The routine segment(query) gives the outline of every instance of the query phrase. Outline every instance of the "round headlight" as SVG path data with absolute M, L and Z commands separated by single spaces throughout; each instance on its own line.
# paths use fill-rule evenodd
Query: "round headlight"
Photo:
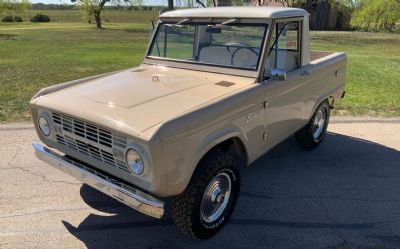
M 43 134 L 43 135 L 48 136 L 49 136 L 50 132 L 50 127 L 49 123 L 45 117 L 44 116 L 40 116 L 38 120 L 38 124 L 40 129 Z
M 129 149 L 126 154 L 126 162 L 129 168 L 134 174 L 139 175 L 143 174 L 144 170 L 144 162 L 142 158 L 139 153 L 135 150 L 133 149 Z

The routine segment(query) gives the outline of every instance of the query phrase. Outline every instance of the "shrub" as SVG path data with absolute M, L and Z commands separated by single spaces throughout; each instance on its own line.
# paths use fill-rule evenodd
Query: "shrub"
M 360 30 L 371 31 L 383 31 L 396 32 L 396 25 L 400 20 L 400 5 L 398 0 L 363 0 L 353 14 L 351 22 L 353 26 Z
M 14 22 L 14 20 L 13 16 L 6 16 L 4 17 L 3 17 L 1 21 L 4 22 Z
M 23 22 L 23 21 L 22 17 L 18 16 L 14 16 L 14 22 Z
M 50 22 L 50 17 L 46 15 L 39 13 L 36 14 L 36 15 L 31 18 L 31 22 Z

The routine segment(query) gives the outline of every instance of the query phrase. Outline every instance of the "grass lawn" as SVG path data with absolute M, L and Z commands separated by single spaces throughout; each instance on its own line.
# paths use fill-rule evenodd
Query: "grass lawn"
M 311 45 L 312 49 L 337 51 L 343 51 L 347 53 L 348 61 L 348 67 L 346 84 L 346 95 L 344 99 L 336 105 L 336 114 L 340 114 L 382 116 L 400 116 L 400 34 L 376 33 L 354 32 L 312 32 L 311 37 Z
M 36 24 L 29 23 L 15 24 L 0 24 L 0 122 L 16 121 L 29 119 L 28 102 L 35 92 L 43 87 L 88 76 L 136 66 L 141 62 L 148 41 L 151 28 L 149 23 L 136 24 L 128 23 L 105 23 L 105 30 L 98 30 L 91 25 L 76 22 L 74 23 L 58 23 Z M 400 34 L 353 33 L 345 32 L 312 32 L 312 49 L 340 51 L 345 51 L 348 55 L 347 94 L 345 100 L 338 104 L 336 113 L 341 114 L 400 116 Z
M 29 118 L 27 103 L 34 93 L 43 87 L 79 78 L 135 66 L 141 62 L 149 36 L 149 24 L 106 24 L 104 30 L 98 30 L 93 26 L 77 23 L 66 24 L 68 23 L 35 25 L 27 24 L 7 26 L 0 26 L 0 122 L 24 120 Z M 25 26 L 27 29 L 18 29 Z
M 148 23 L 152 20 L 158 20 L 159 11 L 157 9 L 149 10 L 111 10 L 107 9 L 102 11 L 102 18 L 104 22 L 121 23 Z M 21 16 L 23 20 L 28 22 L 31 18 L 38 13 L 44 14 L 50 17 L 52 22 L 64 22 L 68 23 L 75 22 L 82 22 L 84 19 L 81 10 L 77 9 L 72 10 L 29 10 L 23 13 Z M 4 12 L 2 16 L 6 15 Z

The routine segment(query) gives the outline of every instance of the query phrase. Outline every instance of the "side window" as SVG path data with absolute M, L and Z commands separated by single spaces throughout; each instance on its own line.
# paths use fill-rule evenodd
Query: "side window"
M 265 76 L 269 76 L 272 68 L 281 69 L 287 71 L 291 71 L 297 69 L 300 65 L 300 61 L 299 26 L 299 22 L 282 22 L 280 23 L 276 23 L 273 32 L 269 50 L 269 55 L 266 67 Z
M 278 50 L 294 51 L 298 51 L 299 50 L 298 45 L 298 26 L 299 26 L 297 22 L 294 22 L 290 23 L 279 23 L 275 26 L 277 26 L 278 35 L 280 31 L 281 33 L 278 40 L 277 46 L 276 46 Z

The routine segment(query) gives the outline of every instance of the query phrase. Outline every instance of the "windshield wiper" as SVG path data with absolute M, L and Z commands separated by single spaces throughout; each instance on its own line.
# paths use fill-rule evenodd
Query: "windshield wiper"
M 230 20 L 229 20 L 220 24 L 218 24 L 222 26 L 223 25 L 227 25 L 239 22 L 239 19 L 235 18 Z
M 210 24 L 207 26 L 212 27 L 218 27 L 227 26 L 231 24 L 233 24 L 239 22 L 239 19 L 235 18 L 224 22 L 215 24 Z
M 183 24 L 191 20 L 190 18 L 186 18 L 174 24 L 165 24 L 168 26 L 174 27 L 176 26 L 181 27 L 182 25 Z

